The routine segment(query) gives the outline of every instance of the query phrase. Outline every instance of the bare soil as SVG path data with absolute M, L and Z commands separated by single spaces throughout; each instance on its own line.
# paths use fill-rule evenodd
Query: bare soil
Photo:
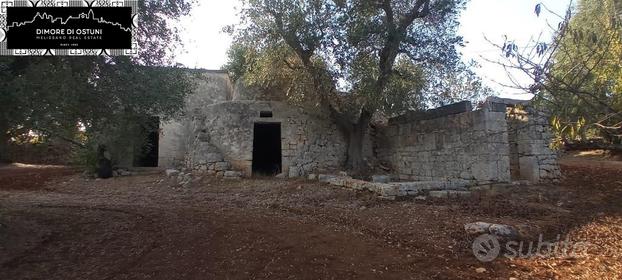
M 622 167 L 581 164 L 563 165 L 564 181 L 558 184 L 501 189 L 467 199 L 415 200 L 385 201 L 369 193 L 352 191 L 310 181 L 257 179 L 236 181 L 204 179 L 187 188 L 170 187 L 164 175 L 145 174 L 106 180 L 85 179 L 74 169 L 49 166 L 7 166 L 0 168 L 0 279 L 379 279 L 599 279 L 622 279 Z M 493 262 L 482 263 L 473 256 L 471 245 L 474 237 L 464 234 L 464 223 L 482 221 L 518 225 L 533 241 L 541 233 L 546 240 L 555 240 L 558 234 L 565 240 L 589 242 L 592 246 L 581 255 L 509 259 L 501 256 Z

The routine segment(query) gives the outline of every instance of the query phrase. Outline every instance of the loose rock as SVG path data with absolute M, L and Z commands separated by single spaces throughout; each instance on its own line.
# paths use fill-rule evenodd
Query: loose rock
M 512 226 L 508 225 L 500 224 L 494 224 L 483 222 L 478 222 L 474 223 L 465 224 L 464 228 L 467 234 L 473 235 L 486 234 L 491 234 L 499 237 L 510 238 L 515 238 L 519 236 L 518 230 Z
M 470 223 L 465 225 L 464 228 L 467 233 L 468 234 L 475 235 L 489 233 L 489 228 L 490 228 L 492 224 L 483 222 L 478 222 L 474 223 Z
M 172 169 L 167 169 L 165 172 L 166 176 L 169 177 L 177 176 L 180 172 L 178 170 Z
M 489 227 L 489 232 L 494 235 L 504 237 L 510 238 L 514 238 L 518 236 L 518 232 L 514 227 L 507 225 L 498 224 L 494 224 Z
M 322 182 L 328 182 L 333 179 L 337 178 L 337 176 L 333 175 L 320 174 L 318 177 L 319 181 Z

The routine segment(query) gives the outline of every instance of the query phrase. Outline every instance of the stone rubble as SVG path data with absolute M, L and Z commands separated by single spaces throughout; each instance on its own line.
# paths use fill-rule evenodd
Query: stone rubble
M 495 235 L 499 237 L 510 238 L 519 238 L 519 231 L 515 228 L 509 225 L 497 224 L 488 223 L 484 222 L 476 222 L 474 223 L 465 224 L 464 228 L 467 234 L 472 235 L 490 234 Z
M 179 170 L 173 169 L 168 169 L 164 171 L 166 172 L 165 173 L 167 177 L 172 177 L 177 176 L 180 172 Z
M 424 194 L 439 190 L 448 191 L 452 191 L 451 194 L 462 197 L 468 192 L 464 191 L 471 183 L 465 180 L 426 181 L 414 182 L 381 183 L 375 182 L 370 182 L 356 179 L 346 176 L 342 176 L 323 174 L 318 175 L 318 181 L 337 186 L 344 187 L 356 190 L 366 190 L 376 193 L 383 198 L 394 199 L 397 197 L 410 196 L 415 196 Z

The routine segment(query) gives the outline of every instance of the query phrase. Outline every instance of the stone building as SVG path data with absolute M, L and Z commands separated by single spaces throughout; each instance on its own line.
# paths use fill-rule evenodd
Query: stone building
M 177 167 L 181 166 L 213 175 L 221 175 L 228 170 L 240 171 L 245 176 L 256 174 L 273 175 L 283 173 L 293 178 L 314 172 L 338 170 L 345 160 L 346 148 L 342 134 L 338 131 L 336 126 L 321 110 L 307 111 L 278 101 L 256 100 L 256 95 L 239 85 L 233 86 L 226 72 L 216 71 L 202 71 L 201 78 L 197 83 L 196 92 L 188 97 L 185 115 L 177 120 L 160 124 L 159 165 L 163 167 Z
M 308 174 L 339 171 L 346 158 L 346 141 L 326 112 L 299 108 L 232 83 L 227 73 L 222 71 L 192 70 L 199 72 L 195 93 L 187 97 L 185 114 L 175 120 L 161 123 L 158 150 L 158 164 L 162 167 L 180 167 L 222 177 L 226 171 L 235 171 L 244 176 L 263 175 L 296 177 Z M 558 179 L 559 173 L 555 154 L 548 146 L 551 136 L 548 130 L 546 119 L 529 109 L 524 109 L 520 101 L 490 98 L 481 109 L 473 110 L 470 102 L 463 102 L 424 112 L 412 112 L 390 119 L 386 125 L 376 126 L 369 135 L 375 161 L 387 166 L 395 180 L 410 181 L 443 180 L 459 179 L 478 184 L 524 180 L 536 182 Z

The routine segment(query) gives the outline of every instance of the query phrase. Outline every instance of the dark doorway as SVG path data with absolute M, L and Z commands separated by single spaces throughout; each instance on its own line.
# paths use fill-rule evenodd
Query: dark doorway
M 281 130 L 280 123 L 254 123 L 253 148 L 253 158 L 252 165 L 253 175 L 274 175 L 281 172 Z
M 142 129 L 145 134 L 147 138 L 142 147 L 137 147 L 134 159 L 134 167 L 158 167 L 159 145 L 159 125 L 160 121 L 158 117 L 152 117 L 146 125 Z

